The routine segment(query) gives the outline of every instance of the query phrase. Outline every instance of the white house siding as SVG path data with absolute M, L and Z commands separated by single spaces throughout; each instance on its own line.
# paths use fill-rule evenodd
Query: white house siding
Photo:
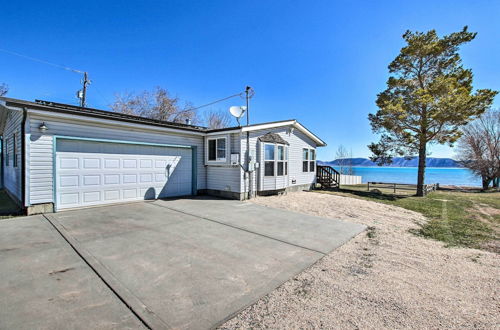
M 131 127 L 119 127 L 108 124 L 104 119 L 102 123 L 85 121 L 86 117 L 67 119 L 63 119 L 46 116 L 39 114 L 30 114 L 27 123 L 32 131 L 29 137 L 30 144 L 29 157 L 29 192 L 30 204 L 35 204 L 53 202 L 53 135 L 54 135 L 113 140 L 166 144 L 197 146 L 197 189 L 205 189 L 206 177 L 203 154 L 204 153 L 203 136 L 199 136 L 173 132 L 163 132 L 156 130 L 148 130 L 147 125 L 143 128 Z M 49 129 L 42 134 L 38 128 L 43 121 Z
M 220 165 L 214 165 L 210 164 L 206 166 L 207 180 L 206 188 L 210 190 L 217 190 L 240 193 L 240 178 L 241 166 L 230 166 L 230 155 L 235 153 L 239 154 L 240 149 L 239 134 L 221 134 L 221 136 L 228 137 L 230 140 L 228 144 L 230 147 L 227 153 L 228 160 L 227 160 L 226 164 Z M 209 136 L 209 138 L 218 137 L 218 135 L 214 136 Z
M 239 192 L 239 179 L 238 181 L 240 171 L 239 167 L 219 166 L 207 166 L 207 189 L 234 192 Z
M 287 183 L 289 187 L 306 184 L 310 184 L 315 182 L 315 172 L 302 172 L 302 148 L 316 149 L 316 143 L 311 139 L 297 129 L 293 129 L 293 133 L 289 133 L 291 127 L 279 127 L 272 129 L 267 129 L 250 132 L 250 153 L 255 152 L 259 166 L 254 175 L 252 189 L 253 191 L 257 191 L 257 182 L 261 190 L 268 188 L 273 189 L 270 186 L 264 187 L 263 177 L 264 177 L 263 151 L 260 145 L 259 137 L 270 132 L 279 134 L 285 140 L 289 142 L 288 173 Z M 243 134 L 241 142 L 242 153 L 246 152 L 246 133 Z M 248 188 L 242 188 L 247 186 L 242 172 L 240 176 L 242 190 L 248 191 Z M 282 186 L 282 183 L 278 182 L 278 186 Z M 294 179 L 295 183 L 291 184 Z
M 7 121 L 3 135 L 3 151 L 4 187 L 9 191 L 12 196 L 16 198 L 19 203 L 22 201 L 22 163 L 23 159 L 22 154 L 22 124 L 23 112 L 11 110 L 7 118 Z M 17 147 L 15 151 L 17 155 L 17 167 L 13 166 L 14 145 L 13 138 L 14 134 L 16 134 L 17 143 Z M 9 156 L 9 163 L 6 165 L 7 157 L 6 148 L 8 148 Z

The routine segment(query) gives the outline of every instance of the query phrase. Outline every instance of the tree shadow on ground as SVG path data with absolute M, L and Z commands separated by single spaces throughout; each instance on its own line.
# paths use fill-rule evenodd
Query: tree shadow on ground
M 350 190 L 352 189 L 338 188 L 340 189 L 331 190 L 329 191 L 334 191 L 351 194 L 356 196 L 374 199 L 390 201 L 395 201 L 403 199 L 410 197 L 412 197 L 415 195 L 404 195 L 390 194 L 386 194 L 381 192 L 376 189 L 370 191 Z

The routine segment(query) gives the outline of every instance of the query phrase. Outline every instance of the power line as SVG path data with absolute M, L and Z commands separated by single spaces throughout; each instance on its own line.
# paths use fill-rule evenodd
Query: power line
M 224 101 L 228 99 L 233 98 L 237 96 L 241 96 L 246 92 L 241 92 L 236 94 L 211 102 L 197 107 L 191 108 L 177 112 L 177 114 L 198 110 L 198 109 L 202 108 Z
M 43 60 L 29 56 L 25 55 L 15 52 L 0 48 L 0 51 L 11 55 L 16 56 L 33 61 L 48 65 L 62 69 L 76 73 L 83 74 L 85 72 L 78 70 L 68 67 L 62 65 L 56 64 Z
M 8 54 L 29 60 L 62 69 L 68 71 L 80 74 L 83 74 L 82 85 L 83 88 L 77 92 L 77 96 L 80 100 L 80 107 L 86 107 L 86 96 L 87 86 L 92 82 L 88 78 L 88 73 L 83 71 L 74 69 L 69 67 L 53 63 L 33 57 L 25 55 L 15 52 L 0 48 L 0 51 Z
M 83 84 L 82 97 L 78 96 L 80 99 L 80 103 L 82 107 L 86 106 L 86 87 L 90 82 L 87 77 L 87 72 L 82 71 L 78 70 L 65 66 L 53 63 L 43 60 L 15 52 L 0 48 L 0 51 L 8 54 L 44 64 L 72 72 L 85 75 L 82 84 Z M 245 91 L 220 99 L 214 101 L 197 107 L 191 108 L 177 112 L 177 114 L 193 111 L 218 103 L 237 96 L 243 97 L 246 93 Z

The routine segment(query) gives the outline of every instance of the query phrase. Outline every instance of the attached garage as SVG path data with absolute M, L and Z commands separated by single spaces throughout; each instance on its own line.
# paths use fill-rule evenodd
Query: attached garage
M 193 182 L 194 178 L 193 165 L 193 152 L 191 146 L 177 146 L 142 144 L 127 142 L 98 141 L 57 137 L 55 141 L 55 198 L 57 210 L 139 200 L 184 196 L 193 194 Z
M 315 156 L 317 147 L 326 145 L 323 141 L 295 120 L 291 120 L 218 129 L 212 129 L 187 123 L 172 122 L 101 110 L 39 100 L 32 102 L 0 97 L 0 138 L 4 140 L 0 168 L 5 190 L 29 214 L 35 214 L 102 205 L 203 194 L 243 200 L 261 193 L 272 193 L 311 189 L 316 179 Z

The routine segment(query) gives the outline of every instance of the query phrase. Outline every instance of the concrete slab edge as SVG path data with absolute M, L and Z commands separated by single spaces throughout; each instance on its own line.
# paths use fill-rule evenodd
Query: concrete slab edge
M 361 234 L 366 231 L 367 227 L 363 225 L 364 229 L 353 235 L 347 240 L 332 250 L 328 254 L 321 253 L 322 256 L 305 268 L 295 273 L 289 278 L 281 282 L 275 286 L 267 293 L 257 298 L 243 307 L 236 311 L 232 313 L 228 316 L 214 325 L 209 328 L 211 329 L 218 329 L 222 325 L 228 321 L 235 317 L 244 310 L 249 307 L 253 305 L 273 292 L 282 286 L 287 282 L 291 280 L 312 267 L 329 254 L 344 245 L 348 242 L 353 238 Z
M 194 214 L 178 209 L 170 207 L 163 205 L 151 203 L 153 204 L 150 204 L 159 207 L 168 209 L 172 211 L 180 213 L 201 219 L 209 221 L 238 230 L 244 231 L 248 233 L 263 237 L 276 241 L 289 245 L 299 248 L 314 252 L 319 253 L 323 255 L 329 252 L 317 250 L 303 246 L 287 241 L 263 234 L 241 227 L 222 222 L 214 219 Z
M 160 318 L 152 311 L 137 297 L 124 286 L 112 273 L 77 241 L 52 214 L 42 214 L 43 216 L 65 240 L 70 246 L 114 294 L 144 325 L 146 327 L 150 329 L 172 329 L 172 327 L 166 322 Z

